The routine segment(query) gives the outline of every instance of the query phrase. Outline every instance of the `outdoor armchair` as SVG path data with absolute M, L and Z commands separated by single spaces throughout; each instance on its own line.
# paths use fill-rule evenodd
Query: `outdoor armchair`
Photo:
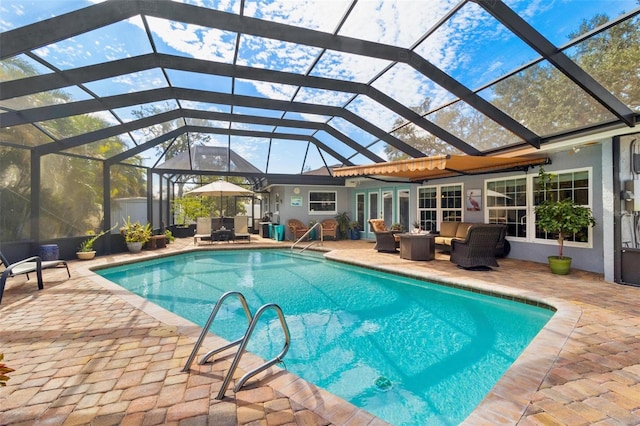
M 376 244 L 374 248 L 379 252 L 397 253 L 399 246 L 399 240 L 394 235 L 400 231 L 391 231 L 387 229 L 383 219 L 370 219 L 369 222 L 370 226 L 376 237 Z
M 504 235 L 505 229 L 505 225 L 489 224 L 479 224 L 469 227 L 465 240 L 457 239 L 451 240 L 451 252 L 450 261 L 465 269 L 479 269 L 486 270 L 493 266 L 497 267 L 499 266 L 496 260 L 496 246 L 500 238 Z
M 335 241 L 339 238 L 337 236 L 338 228 L 338 223 L 336 219 L 328 218 L 321 221 L 321 224 L 324 238 L 328 237 L 332 237 Z
M 293 240 L 296 241 L 304 235 L 309 229 L 304 223 L 297 219 L 290 219 L 287 221 L 287 225 L 292 235 Z

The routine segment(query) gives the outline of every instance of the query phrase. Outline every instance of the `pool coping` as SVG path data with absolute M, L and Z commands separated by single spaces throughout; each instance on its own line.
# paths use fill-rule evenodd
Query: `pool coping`
M 325 257 L 330 260 L 403 276 L 424 280 L 440 285 L 470 291 L 554 310 L 554 314 L 526 348 L 470 414 L 461 424 L 515 424 L 523 417 L 527 409 L 582 315 L 582 309 L 576 305 L 561 299 L 541 295 L 532 290 L 523 290 L 490 283 L 482 280 L 446 276 L 432 270 L 420 271 L 374 264 L 341 256 L 341 250 L 323 251 Z M 273 366 L 254 378 L 295 402 L 337 425 L 351 424 L 385 425 L 385 421 L 337 396 L 332 394 L 277 366 Z M 177 253 L 149 253 L 143 256 L 136 255 L 113 262 L 103 261 L 78 269 L 79 273 L 143 312 L 175 329 L 178 334 L 196 340 L 202 331 L 201 327 L 127 290 L 95 273 L 96 270 L 196 251 L 210 251 L 202 247 L 191 247 Z M 247 352 L 239 363 L 239 370 L 248 371 L 265 362 L 262 358 Z M 203 347 L 210 348 L 224 344 L 225 340 L 210 333 L 204 341 Z M 281 249 L 284 247 L 258 247 L 262 249 Z M 226 395 L 233 395 L 233 390 L 231 385 Z M 228 249 L 246 249 L 238 247 L 229 247 Z

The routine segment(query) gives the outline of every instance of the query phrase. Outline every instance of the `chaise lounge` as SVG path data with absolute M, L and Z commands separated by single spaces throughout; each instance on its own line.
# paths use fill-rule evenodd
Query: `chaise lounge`
M 66 261 L 62 260 L 42 261 L 39 256 L 35 256 L 10 264 L 6 257 L 0 251 L 0 260 L 5 267 L 5 269 L 0 277 L 0 304 L 1 302 L 7 278 L 23 274 L 26 274 L 28 280 L 29 278 L 29 273 L 36 272 L 38 285 L 38 289 L 41 290 L 45 287 L 43 286 L 42 271 L 43 269 L 54 268 L 61 266 L 65 266 L 69 279 L 70 277 L 70 272 Z

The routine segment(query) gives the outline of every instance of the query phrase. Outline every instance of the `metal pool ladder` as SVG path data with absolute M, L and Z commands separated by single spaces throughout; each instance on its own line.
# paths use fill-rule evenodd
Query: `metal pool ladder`
M 322 247 L 324 239 L 323 232 L 323 228 L 320 222 L 318 222 L 309 229 L 299 239 L 294 242 L 290 248 L 293 253 L 294 248 L 300 243 L 307 237 L 309 236 L 314 229 L 319 229 L 320 236 L 319 240 L 310 240 L 310 243 L 308 244 L 300 250 L 300 254 L 316 243 Z
M 266 311 L 273 308 L 277 314 L 284 334 L 285 340 L 284 346 L 281 352 L 274 358 L 266 362 L 260 366 L 248 372 L 240 378 L 235 387 L 233 392 L 237 392 L 246 382 L 250 378 L 277 363 L 281 362 L 288 350 L 290 345 L 290 332 L 282 311 L 280 307 L 276 304 L 271 303 L 263 305 L 256 311 L 255 316 L 252 316 L 244 295 L 236 291 L 229 291 L 222 295 L 214 307 L 182 371 L 185 372 L 189 371 L 198 351 L 202 344 L 223 302 L 230 296 L 237 296 L 241 303 L 249 324 L 243 337 L 225 345 L 207 352 L 198 364 L 203 365 L 213 356 L 218 353 L 237 345 L 239 345 L 238 349 L 220 390 L 215 399 L 222 400 L 226 391 L 238 365 L 253 331 L 261 315 Z

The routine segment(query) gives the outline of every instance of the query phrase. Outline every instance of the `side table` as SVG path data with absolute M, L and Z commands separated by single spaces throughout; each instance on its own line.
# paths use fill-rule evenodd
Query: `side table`
M 434 235 L 430 234 L 419 234 L 403 233 L 397 235 L 400 239 L 400 257 L 404 259 L 413 260 L 433 260 L 435 257 L 435 248 Z

